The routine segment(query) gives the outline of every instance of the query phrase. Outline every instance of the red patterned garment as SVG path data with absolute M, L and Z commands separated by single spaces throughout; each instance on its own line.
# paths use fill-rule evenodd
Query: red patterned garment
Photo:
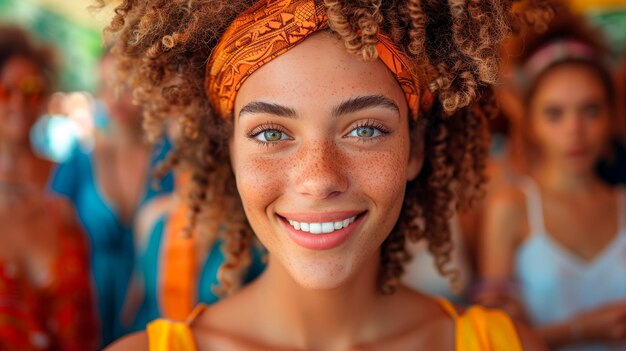
M 34 284 L 32 279 L 27 278 L 25 272 L 17 263 L 0 261 L 0 350 L 38 350 L 53 351 L 96 350 L 99 343 L 88 257 L 84 235 L 77 227 L 65 224 L 57 218 L 54 222 L 57 228 L 59 247 L 59 251 L 48 272 L 41 275 L 40 284 Z

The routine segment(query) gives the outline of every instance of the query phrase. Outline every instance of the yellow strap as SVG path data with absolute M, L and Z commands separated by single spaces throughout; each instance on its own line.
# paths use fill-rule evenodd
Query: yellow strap
M 486 309 L 480 306 L 473 306 L 460 315 L 452 303 L 444 299 L 436 299 L 444 311 L 454 319 L 455 325 L 456 351 L 497 351 L 501 350 L 514 351 L 522 351 L 521 343 L 514 325 L 510 318 L 504 313 L 500 311 Z
M 510 318 L 503 312 L 495 310 L 488 310 L 479 306 L 472 307 L 456 319 L 456 336 L 457 340 L 456 351 L 494 351 L 498 350 L 517 351 L 522 351 L 521 343 L 514 325 Z
M 147 331 L 149 342 L 149 351 L 197 351 L 193 335 L 191 329 L 186 323 L 180 322 L 176 322 L 161 319 L 148 323 Z
M 193 310 L 190 315 L 186 318 L 186 322 L 184 322 L 188 325 L 191 325 L 200 315 L 200 314 L 204 312 L 207 306 L 203 304 L 198 304 Z
M 456 309 L 452 303 L 447 300 L 442 298 L 438 298 L 437 300 L 440 305 L 444 311 L 454 319 L 456 320 L 458 318 L 458 314 Z

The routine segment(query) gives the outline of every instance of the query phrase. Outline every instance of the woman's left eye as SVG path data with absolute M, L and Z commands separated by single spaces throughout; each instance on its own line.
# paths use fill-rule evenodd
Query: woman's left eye
M 380 129 L 372 126 L 362 126 L 354 129 L 347 135 L 351 137 L 364 138 L 372 138 L 377 137 L 382 135 L 384 133 Z

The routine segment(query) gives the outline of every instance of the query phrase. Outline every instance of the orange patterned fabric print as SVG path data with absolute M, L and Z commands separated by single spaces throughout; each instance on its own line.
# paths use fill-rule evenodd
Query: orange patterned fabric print
M 209 99 L 221 118 L 228 119 L 233 111 L 236 95 L 243 82 L 254 72 L 262 66 L 288 51 L 312 34 L 329 28 L 327 15 L 324 5 L 315 3 L 314 0 L 260 0 L 234 20 L 211 55 L 207 65 L 205 88 Z M 379 34 L 377 48 L 378 56 L 394 75 L 404 91 L 412 116 L 416 118 L 420 107 L 420 94 L 418 80 L 413 74 L 405 54 L 392 43 L 386 36 Z M 426 91 L 426 95 L 423 99 L 422 108 L 428 108 L 432 100 L 430 92 Z

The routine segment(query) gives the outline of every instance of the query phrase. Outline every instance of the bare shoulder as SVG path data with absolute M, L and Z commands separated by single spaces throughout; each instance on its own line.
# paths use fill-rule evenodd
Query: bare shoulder
M 526 210 L 526 199 L 524 194 L 519 187 L 511 186 L 502 186 L 490 196 L 488 200 L 488 204 L 492 211 L 494 210 L 502 214 L 515 215 L 525 214 Z
M 503 236 L 514 236 L 521 235 L 527 225 L 527 211 L 526 198 L 524 194 L 519 188 L 511 186 L 507 186 L 501 188 L 488 197 L 485 224 L 485 236 L 487 240 L 494 234 L 499 237 L 498 241 L 504 240 Z M 518 238 L 508 237 L 507 239 L 520 239 Z
M 547 351 L 548 349 L 546 345 L 541 338 L 525 325 L 518 322 L 514 322 L 515 326 L 522 345 L 523 350 L 528 351 Z
M 111 351 L 142 350 L 149 350 L 149 346 L 148 337 L 146 332 L 138 332 L 123 338 L 115 342 L 104 350 L 107 351 Z
M 443 306 L 441 299 L 427 295 L 409 288 L 402 287 L 395 293 L 403 300 L 402 305 L 397 306 L 398 310 L 409 311 L 419 311 L 422 315 L 426 316 L 428 320 L 432 322 L 435 321 L 440 322 L 453 321 Z
M 402 288 L 397 292 L 399 304 L 388 308 L 389 312 L 388 319 L 395 321 L 391 325 L 398 323 L 393 329 L 398 330 L 406 330 L 407 332 L 397 334 L 390 330 L 390 337 L 383 339 L 379 346 L 372 349 L 389 350 L 424 349 L 435 350 L 454 350 L 455 326 L 454 319 L 445 310 L 440 302 L 436 299 L 412 290 Z

